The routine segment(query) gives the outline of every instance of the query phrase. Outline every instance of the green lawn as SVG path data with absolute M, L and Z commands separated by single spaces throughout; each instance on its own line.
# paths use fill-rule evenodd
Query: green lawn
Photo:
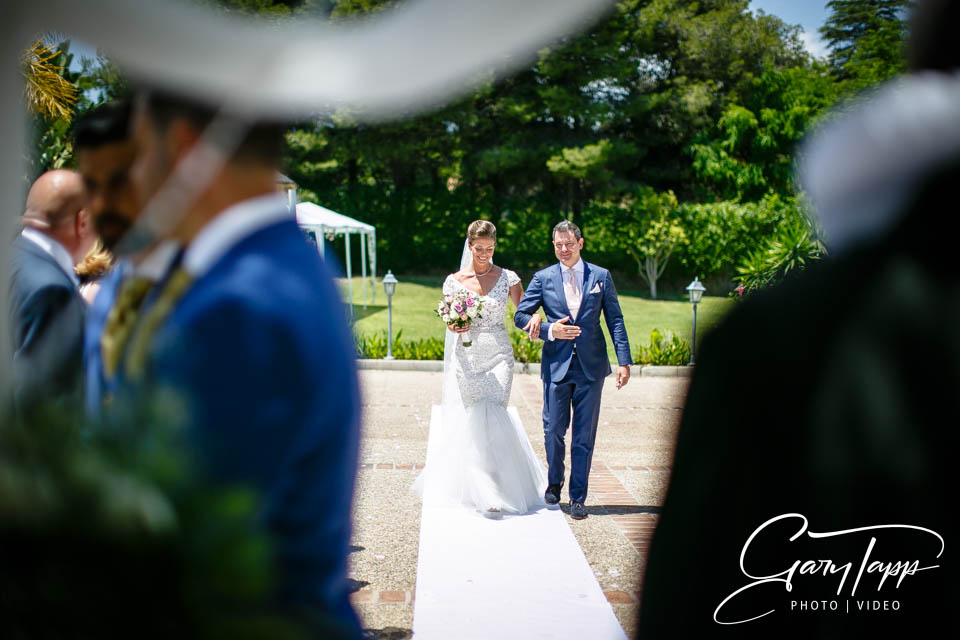
M 416 339 L 432 337 L 443 338 L 444 327 L 434 311 L 440 298 L 443 276 L 401 276 L 393 300 L 393 326 L 394 334 L 402 330 L 402 339 Z M 691 330 L 692 305 L 686 300 L 651 300 L 643 297 L 636 291 L 619 291 L 619 297 L 632 350 L 635 355 L 638 345 L 648 345 L 652 329 L 669 329 L 689 342 Z M 358 334 L 369 334 L 387 331 L 387 307 L 381 279 L 376 280 L 376 304 L 371 304 L 372 292 L 368 283 L 368 306 L 364 310 L 361 278 L 353 278 L 353 293 L 355 318 L 354 331 Z M 733 302 L 727 298 L 707 296 L 698 307 L 698 322 L 697 341 L 732 308 Z M 338 283 L 346 301 L 347 298 L 347 281 L 343 279 Z M 616 362 L 615 353 L 607 335 L 608 352 L 612 361 Z M 512 326 L 513 305 L 509 304 L 509 326 Z

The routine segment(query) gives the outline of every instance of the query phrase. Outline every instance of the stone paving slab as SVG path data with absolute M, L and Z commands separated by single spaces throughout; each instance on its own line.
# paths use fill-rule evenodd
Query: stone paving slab
M 432 371 L 365 369 L 360 371 L 363 405 L 361 464 L 358 476 L 349 576 L 356 590 L 351 598 L 373 638 L 396 640 L 411 637 L 421 504 L 409 489 L 425 459 L 431 405 L 440 403 L 442 374 Z M 589 517 L 582 521 L 569 520 L 571 528 L 619 621 L 629 636 L 634 633 L 640 583 L 649 543 L 666 488 L 677 429 L 689 379 L 681 376 L 634 376 L 625 388 L 616 391 L 612 376 L 606 380 L 587 505 Z M 542 385 L 538 375 L 515 375 L 510 403 L 516 406 L 535 452 L 544 464 L 542 433 Z

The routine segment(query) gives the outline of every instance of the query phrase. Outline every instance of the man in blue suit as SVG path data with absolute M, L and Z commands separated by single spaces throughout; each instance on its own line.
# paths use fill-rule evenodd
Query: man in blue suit
M 584 243 L 580 229 L 573 222 L 563 221 L 553 228 L 553 244 L 559 263 L 535 273 L 514 315 L 517 328 L 524 327 L 541 306 L 548 321 L 541 327 L 540 336 L 545 342 L 542 353 L 541 374 L 544 385 L 543 417 L 546 455 L 548 464 L 548 485 L 544 498 L 548 504 L 558 504 L 564 480 L 565 435 L 573 414 L 569 497 L 571 518 L 582 519 L 588 515 L 584 506 L 597 429 L 604 378 L 612 372 L 600 323 L 600 315 L 602 311 L 616 351 L 618 360 L 617 389 L 629 381 L 631 359 L 629 343 L 613 280 L 608 270 L 581 260 L 580 254 Z
M 161 389 L 177 393 L 186 406 L 185 425 L 189 443 L 211 478 L 223 484 L 253 487 L 259 494 L 261 523 L 274 544 L 278 605 L 314 627 L 317 637 L 360 638 L 360 623 L 348 600 L 346 568 L 359 440 L 359 393 L 352 342 L 336 287 L 318 254 L 305 239 L 285 201 L 275 192 L 275 174 L 283 149 L 283 128 L 277 125 L 236 123 L 242 136 L 224 146 L 225 161 L 203 183 L 195 184 L 190 200 L 166 212 L 170 236 L 185 249 L 143 304 L 120 365 L 121 397 Z M 168 94 L 142 93 L 134 109 L 132 130 L 138 153 L 130 173 L 143 201 L 149 203 L 164 185 L 178 184 L 177 166 L 186 159 L 212 150 L 201 136 L 215 118 L 214 110 Z

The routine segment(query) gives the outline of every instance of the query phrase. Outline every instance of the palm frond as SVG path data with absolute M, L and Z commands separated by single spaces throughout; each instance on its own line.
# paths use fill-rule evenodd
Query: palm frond
M 37 39 L 25 52 L 22 58 L 22 72 L 25 79 L 25 96 L 28 107 L 35 115 L 55 120 L 62 119 L 69 120 L 72 115 L 72 109 L 77 101 L 77 88 L 62 76 L 64 68 L 56 64 L 55 60 L 60 55 L 59 51 Z

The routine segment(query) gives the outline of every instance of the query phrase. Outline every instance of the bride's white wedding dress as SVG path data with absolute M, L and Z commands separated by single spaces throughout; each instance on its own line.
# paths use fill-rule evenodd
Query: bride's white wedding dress
M 512 384 L 514 360 L 512 346 L 504 322 L 510 287 L 521 281 L 513 271 L 502 269 L 496 284 L 482 299 L 482 318 L 473 322 L 470 331 L 473 345 L 464 348 L 462 339 L 451 333 L 446 341 L 443 405 L 433 407 L 425 468 L 412 486 L 423 498 L 424 504 L 432 506 L 463 506 L 485 512 L 496 510 L 506 513 L 525 513 L 542 505 L 546 481 L 545 471 L 533 451 L 515 408 L 507 406 Z M 452 294 L 464 286 L 450 274 L 443 285 L 444 295 Z

